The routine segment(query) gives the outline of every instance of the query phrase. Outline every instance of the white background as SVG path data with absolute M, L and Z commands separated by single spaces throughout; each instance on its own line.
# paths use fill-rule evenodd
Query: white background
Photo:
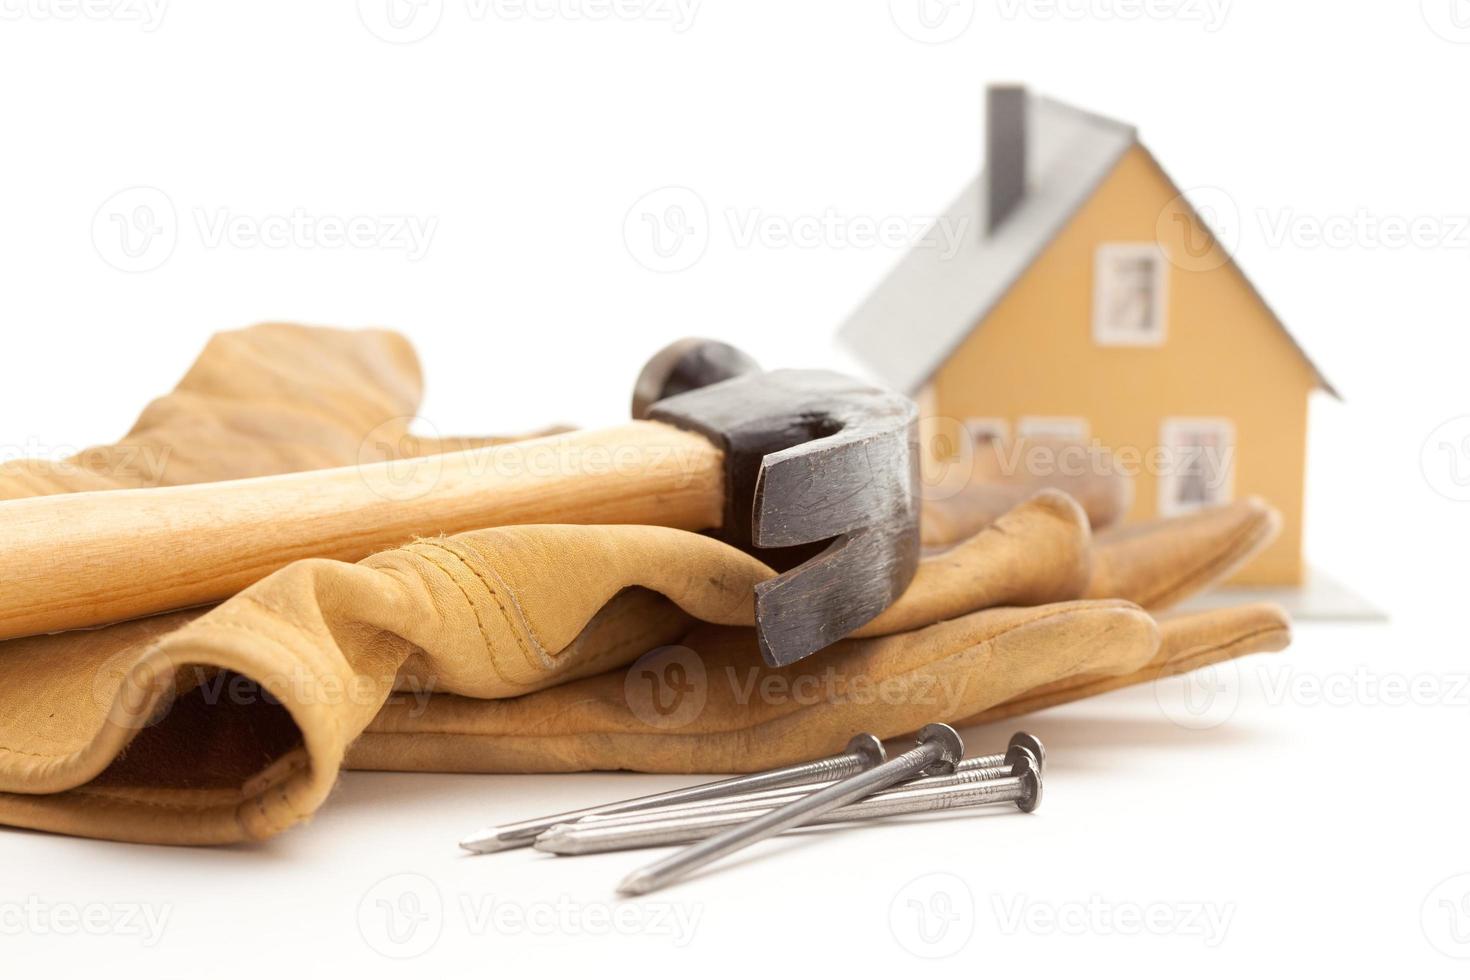
M 1134 689 L 1026 719 L 1053 751 L 1045 806 L 1031 818 L 999 814 L 785 841 L 631 907 L 631 937 L 598 936 L 613 884 L 641 855 L 555 860 L 525 853 L 461 859 L 453 841 L 478 825 L 681 783 L 637 776 L 509 777 L 349 774 L 315 821 L 265 845 L 208 851 L 141 847 L 0 832 L 0 904 L 54 910 L 102 902 L 168 917 L 156 944 L 119 926 L 90 937 L 0 922 L 7 975 L 46 965 L 128 976 L 260 975 L 312 958 L 342 972 L 383 976 L 433 938 L 413 965 L 445 976 L 527 972 L 910 970 L 938 952 L 957 970 L 1127 966 L 1131 975 L 1227 976 L 1259 964 L 1462 977 L 1470 947 L 1464 562 L 1470 478 L 1467 322 L 1470 6 L 1463 0 L 1268 2 L 1264 0 L 925 0 L 836 2 L 598 0 L 424 0 L 393 27 L 384 0 L 327 4 L 1 0 L 0 320 L 5 338 L 0 433 L 6 456 L 57 453 L 118 437 L 147 399 L 171 387 L 211 331 L 268 319 L 400 328 L 418 345 L 431 389 L 422 415 L 443 434 L 616 421 L 642 358 L 668 339 L 693 332 L 736 340 L 769 365 L 838 364 L 833 329 L 904 249 L 853 241 L 863 221 L 920 230 L 979 165 L 982 84 L 1011 79 L 1131 122 L 1180 184 L 1202 194 L 1250 275 L 1347 398 L 1315 404 L 1309 498 L 1308 555 L 1393 613 L 1387 626 L 1302 626 L 1289 653 L 1244 661 L 1210 678 L 1211 710 L 1192 716 L 1178 688 Z M 382 933 L 376 901 L 416 892 L 429 918 L 406 947 Z M 693 242 L 661 261 L 640 221 L 684 205 Z M 316 232 L 361 217 L 371 241 L 329 248 Z M 127 255 L 115 220 L 138 218 L 158 233 Z M 247 236 L 295 215 L 302 230 L 265 244 Z M 826 230 L 798 245 L 772 236 L 816 222 Z M 977 752 L 1004 742 L 1001 726 L 971 733 Z M 394 233 L 402 218 L 429 232 L 416 243 Z M 913 900 L 932 915 L 921 937 Z

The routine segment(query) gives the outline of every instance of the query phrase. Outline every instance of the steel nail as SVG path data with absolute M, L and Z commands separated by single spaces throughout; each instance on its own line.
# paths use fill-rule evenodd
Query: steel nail
M 566 830 L 621 828 L 657 824 L 664 828 L 689 825 L 705 829 L 711 825 L 703 818 L 716 816 L 737 818 L 719 826 L 724 827 L 775 809 L 801 796 L 799 792 L 794 795 L 717 800 L 696 808 L 641 811 L 617 815 L 595 820 L 580 820 L 572 823 L 555 825 L 538 837 L 535 845 L 538 849 L 562 853 L 554 847 L 542 846 L 542 842 L 576 838 L 575 834 L 561 833 Z M 874 793 L 861 802 L 866 803 L 890 799 L 911 790 L 949 789 L 1020 774 L 1028 768 L 1041 770 L 1036 758 L 1028 749 L 1018 748 L 1013 751 L 1013 764 L 994 767 L 972 767 L 946 775 L 912 779 Z M 708 837 L 709 832 L 682 839 L 671 839 L 669 843 L 690 842 Z M 848 804 L 842 811 L 859 804 Z
M 661 860 L 635 870 L 618 885 L 617 892 L 624 894 L 645 894 L 748 845 L 808 822 L 819 816 L 922 772 L 950 774 L 964 753 L 963 741 L 954 729 L 945 724 L 931 724 L 920 729 L 918 746 L 893 759 L 729 828 Z
M 634 819 L 643 820 L 715 812 L 729 812 L 756 807 L 768 809 L 792 799 L 833 785 L 836 780 L 736 794 L 711 800 L 655 807 L 631 812 L 597 813 L 578 818 L 577 824 L 623 823 Z M 1023 731 L 1012 734 L 1005 753 L 980 756 L 961 760 L 955 767 L 955 774 L 979 770 L 992 770 L 996 776 L 1006 775 L 1014 764 L 1024 756 L 1035 760 L 1038 770 L 1044 770 L 1045 750 L 1040 738 Z M 941 785 L 937 781 L 949 777 L 930 777 L 901 783 L 876 795 L 887 794 L 897 789 L 931 783 Z
M 812 819 L 809 825 L 822 825 L 1007 802 L 1013 802 L 1026 813 L 1039 806 L 1042 790 L 1042 773 L 1029 757 L 1005 775 L 948 785 L 903 787 L 846 805 Z M 558 825 L 539 837 L 535 848 L 560 855 L 581 855 L 636 848 L 667 846 L 704 840 L 751 819 L 749 813 L 692 815 L 680 820 L 653 821 L 623 825 L 602 823 Z M 973 770 L 958 776 L 975 778 L 982 770 Z
M 730 795 L 843 778 L 882 765 L 886 756 L 881 740 L 871 734 L 863 733 L 852 738 L 841 754 L 760 773 L 750 774 L 524 821 L 483 828 L 460 842 L 460 847 L 476 853 L 489 853 L 532 845 L 537 836 L 554 825 L 598 814 L 625 813 L 662 806 L 722 798 Z

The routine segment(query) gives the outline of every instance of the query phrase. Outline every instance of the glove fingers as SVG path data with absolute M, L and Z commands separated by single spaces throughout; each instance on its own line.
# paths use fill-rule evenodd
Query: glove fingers
M 1112 529 L 1096 536 L 1092 578 L 1085 593 L 1088 598 L 1123 597 L 1153 611 L 1168 608 L 1224 579 L 1266 547 L 1280 531 L 1280 514 L 1259 498 L 1254 497 L 1184 516 Z
M 903 632 L 986 608 L 1011 605 L 1039 605 L 1079 598 L 1091 575 L 1090 536 L 1085 515 L 1074 501 L 1062 492 L 1046 490 L 1023 502 L 952 549 L 925 557 L 910 588 L 888 610 L 852 634 L 859 638 Z
M 966 725 L 997 721 L 1207 666 L 1218 662 L 1255 653 L 1278 652 L 1290 645 L 1290 621 L 1284 610 L 1274 604 L 1264 603 L 1215 610 L 1167 619 L 1159 623 L 1162 641 L 1156 656 L 1140 669 L 1126 673 L 1107 675 L 1084 673 L 1059 678 L 966 720 Z
M 975 440 L 967 471 L 943 470 L 963 463 L 931 463 L 926 476 L 932 484 L 942 486 L 947 476 L 964 476 L 964 484 L 955 492 L 925 501 L 923 512 L 923 545 L 937 549 L 967 538 L 1042 489 L 1064 492 L 1079 503 L 1093 529 L 1110 527 L 1123 519 L 1132 503 L 1132 482 L 1111 460 L 1106 450 L 1091 445 L 1061 440 L 1030 438 L 1011 441 Z M 949 438 L 970 438 L 964 433 L 950 433 Z
M 1064 603 L 1034 608 L 987 610 L 903 634 L 843 642 L 797 664 L 777 669 L 759 664 L 751 630 L 701 626 L 683 640 L 683 647 L 644 657 L 628 668 L 557 686 L 519 698 L 494 701 L 438 696 L 421 706 L 388 704 L 351 748 L 347 765 L 356 768 L 503 772 L 627 769 L 664 772 L 722 772 L 758 770 L 836 752 L 859 730 L 891 738 L 933 721 L 956 721 L 1017 696 L 1059 675 L 1134 671 L 1154 657 L 1159 638 L 1153 620 L 1132 604 L 1113 601 Z

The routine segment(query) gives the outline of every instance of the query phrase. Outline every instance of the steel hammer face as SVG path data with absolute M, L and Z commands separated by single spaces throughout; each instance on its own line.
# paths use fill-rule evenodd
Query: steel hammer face
M 789 549 L 828 543 L 816 554 L 756 588 L 756 625 L 763 657 L 772 667 L 793 663 L 842 638 L 886 609 L 907 587 L 916 571 L 920 549 L 919 525 L 918 416 L 916 404 L 899 394 L 828 371 L 785 370 L 747 373 L 654 402 L 646 408 L 647 418 L 701 433 L 724 450 L 726 477 L 725 538 L 744 548 Z

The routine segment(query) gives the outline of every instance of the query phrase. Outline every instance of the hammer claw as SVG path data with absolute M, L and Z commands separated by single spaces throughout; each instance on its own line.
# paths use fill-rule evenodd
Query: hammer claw
M 702 432 L 723 448 L 726 459 L 728 511 L 723 533 L 735 544 L 758 549 L 777 549 L 831 542 L 814 557 L 756 587 L 756 621 L 763 657 L 775 667 L 795 662 L 841 638 L 879 614 L 908 586 L 918 565 L 919 548 L 917 407 L 904 396 L 827 371 L 787 371 L 745 374 L 658 401 L 649 408 L 649 418 Z

